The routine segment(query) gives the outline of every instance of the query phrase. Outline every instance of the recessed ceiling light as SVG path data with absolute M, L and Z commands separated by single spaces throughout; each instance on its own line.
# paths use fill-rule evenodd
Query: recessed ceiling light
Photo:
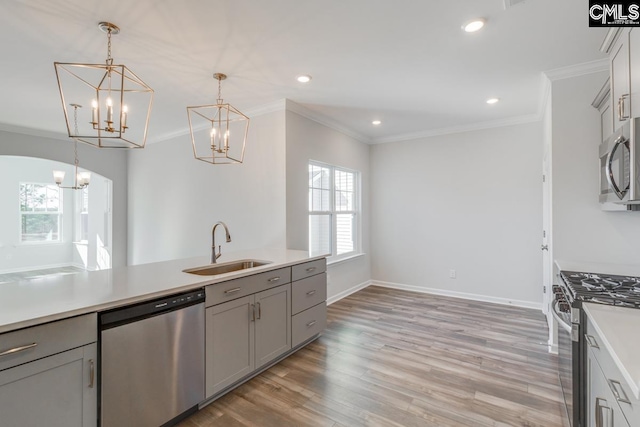
M 500 99 L 498 98 L 489 98 L 491 99 L 487 99 L 486 103 L 489 104 L 494 104 L 498 103 Z
M 379 120 L 373 120 L 372 123 L 372 125 L 377 126 L 381 124 L 381 121 Z
M 463 25 L 462 29 L 463 28 L 465 32 L 475 32 L 479 30 L 485 26 L 486 20 L 482 18 L 478 18 L 480 19 L 475 19 Z
M 297 81 L 301 83 L 307 83 L 311 81 L 312 77 L 309 75 L 301 75 L 297 77 Z

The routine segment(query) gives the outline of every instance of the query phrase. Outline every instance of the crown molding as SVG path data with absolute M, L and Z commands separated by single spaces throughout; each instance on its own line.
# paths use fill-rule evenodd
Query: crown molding
M 368 144 L 372 142 L 372 139 L 351 129 L 324 115 L 311 110 L 295 102 L 288 99 L 285 99 L 286 110 L 293 112 L 306 118 L 342 133 L 359 141 Z
M 70 139 L 67 133 L 58 132 L 15 125 L 4 123 L 0 123 L 0 131 L 33 136 L 42 138 L 46 138 L 58 140 L 62 140 L 66 141 Z
M 423 132 L 411 133 L 387 137 L 373 139 L 370 144 L 378 144 L 413 140 L 445 135 L 502 127 L 522 124 L 540 121 L 538 114 L 532 114 L 497 120 L 476 123 L 472 124 L 435 129 Z
M 577 64 L 550 70 L 543 72 L 549 80 L 553 81 L 585 75 L 609 70 L 609 60 L 605 58 L 600 60 Z

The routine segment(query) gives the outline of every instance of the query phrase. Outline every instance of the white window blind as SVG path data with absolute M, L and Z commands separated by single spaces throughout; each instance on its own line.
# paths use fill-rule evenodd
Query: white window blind
M 311 255 L 330 254 L 332 259 L 337 259 L 349 256 L 358 251 L 357 236 L 359 216 L 358 207 L 358 172 L 315 162 L 310 162 L 309 167 L 309 251 Z

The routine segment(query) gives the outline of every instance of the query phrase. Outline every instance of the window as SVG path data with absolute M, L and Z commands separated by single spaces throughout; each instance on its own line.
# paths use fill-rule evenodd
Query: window
M 350 256 L 358 252 L 359 248 L 358 241 L 359 219 L 358 204 L 359 172 L 314 162 L 309 162 L 309 251 L 311 255 L 331 254 L 331 259 L 336 260 Z
M 60 189 L 56 185 L 50 184 L 26 183 L 20 183 L 20 194 L 21 232 L 21 242 L 61 242 L 62 196 Z

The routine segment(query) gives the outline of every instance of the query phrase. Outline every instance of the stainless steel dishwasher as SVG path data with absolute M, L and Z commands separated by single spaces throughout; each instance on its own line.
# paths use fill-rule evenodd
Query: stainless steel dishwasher
M 204 342 L 205 336 L 204 289 L 111 310 L 100 314 L 100 427 L 155 427 L 172 425 L 196 410 L 199 403 L 204 400 Z

